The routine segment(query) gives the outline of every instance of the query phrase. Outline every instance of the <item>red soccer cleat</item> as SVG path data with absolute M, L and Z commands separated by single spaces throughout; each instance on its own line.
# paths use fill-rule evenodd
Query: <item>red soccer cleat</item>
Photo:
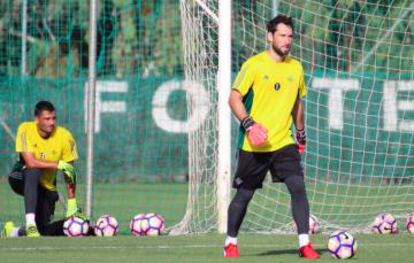
M 224 257 L 227 258 L 239 258 L 240 256 L 239 251 L 237 245 L 231 243 L 226 246 L 225 245 L 224 252 Z
M 308 243 L 308 245 L 301 247 L 299 251 L 299 256 L 308 259 L 319 259 L 320 257 L 319 253 L 314 250 L 311 243 Z

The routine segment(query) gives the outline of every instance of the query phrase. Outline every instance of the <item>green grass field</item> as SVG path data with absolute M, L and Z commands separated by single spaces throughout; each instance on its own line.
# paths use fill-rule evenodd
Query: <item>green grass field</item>
M 223 259 L 222 249 L 224 236 L 216 234 L 208 234 L 206 235 L 143 237 L 122 236 L 113 238 L 89 238 L 73 239 L 61 237 L 57 238 L 49 238 L 31 239 L 25 238 L 0 240 L 0 254 L 1 262 L 23 262 L 29 260 L 33 263 L 38 262 L 247 262 L 251 263 L 258 262 L 262 263 L 269 262 L 306 262 L 297 256 L 297 238 L 293 235 L 268 235 L 240 234 L 240 246 L 241 258 L 236 260 Z M 389 236 L 369 235 L 356 235 L 359 245 L 359 250 L 355 258 L 351 259 L 350 262 L 378 263 L 383 262 L 413 262 L 414 240 L 414 235 L 402 234 Z M 316 249 L 322 253 L 322 258 L 317 262 L 335 262 L 326 249 L 326 236 L 317 235 L 312 238 Z
M 121 235 L 113 238 L 102 238 L 92 237 L 77 239 L 72 239 L 63 237 L 55 238 L 44 237 L 39 239 L 18 238 L 12 239 L 0 239 L 0 262 L 22 262 L 26 260 L 33 262 L 171 262 L 229 262 L 223 258 L 222 251 L 224 236 L 212 233 L 202 235 L 166 236 L 146 238 L 130 236 L 128 232 L 128 224 L 131 217 L 139 212 L 156 212 L 161 214 L 166 218 L 167 226 L 171 226 L 179 222 L 185 212 L 187 197 L 187 185 L 183 183 L 167 184 L 143 184 L 135 182 L 119 184 L 95 184 L 94 189 L 94 219 L 104 213 L 112 214 L 120 221 Z M 241 233 L 240 238 L 241 259 L 229 261 L 231 262 L 305 262 L 297 256 L 297 237 L 293 235 L 263 235 Z M 356 257 L 349 262 L 413 262 L 414 236 L 401 231 L 401 234 L 388 236 L 363 234 L 355 235 L 359 243 L 359 250 Z M 21 224 L 23 217 L 23 207 L 22 198 L 12 193 L 6 182 L 1 182 L 0 187 L 0 223 L 11 219 Z M 326 250 L 327 236 L 317 235 L 312 238 L 316 249 L 322 253 L 322 258 L 319 262 L 335 262 Z M 56 219 L 63 215 L 62 204 L 57 205 Z M 83 204 L 84 188 L 79 187 L 79 199 Z

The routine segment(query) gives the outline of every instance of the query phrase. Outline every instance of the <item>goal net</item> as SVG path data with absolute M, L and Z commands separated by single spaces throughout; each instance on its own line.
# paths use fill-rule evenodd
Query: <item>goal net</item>
M 303 62 L 308 90 L 305 113 L 308 138 L 307 150 L 303 157 L 308 196 L 312 214 L 319 218 L 324 231 L 341 228 L 362 232 L 368 230 L 376 215 L 381 212 L 393 213 L 399 220 L 414 210 L 414 158 L 413 154 L 414 108 L 414 1 L 347 1 L 325 0 L 320 1 L 270 0 L 254 1 L 233 1 L 232 12 L 232 73 L 233 79 L 243 62 L 251 56 L 267 48 L 265 25 L 276 13 L 294 17 L 295 27 L 294 45 L 291 54 Z M 206 232 L 217 228 L 217 202 L 229 202 L 216 194 L 216 188 L 218 132 L 217 117 L 220 110 L 217 106 L 218 32 L 218 1 L 191 1 L 181 0 L 181 12 L 184 46 L 185 79 L 199 83 L 207 89 L 210 106 L 208 117 L 203 116 L 203 127 L 189 134 L 189 176 L 190 180 L 187 212 L 184 219 L 176 230 L 180 233 L 187 232 Z M 284 184 L 273 184 L 267 179 L 263 189 L 257 191 L 251 203 L 242 228 L 243 231 L 284 233 L 293 232 L 290 208 L 290 197 Z M 232 129 L 233 148 L 239 125 L 233 118 Z M 236 160 L 232 157 L 232 170 L 234 173 Z M 232 149 L 233 157 L 237 149 Z

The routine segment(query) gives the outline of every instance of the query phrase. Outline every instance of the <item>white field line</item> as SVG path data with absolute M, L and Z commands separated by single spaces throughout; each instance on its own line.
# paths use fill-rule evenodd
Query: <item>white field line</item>
M 6 248 L 4 247 L 0 248 L 0 251 L 49 251 L 60 250 L 64 251 L 73 250 L 93 250 L 110 249 L 114 250 L 127 249 L 156 249 L 154 250 L 163 249 L 175 249 L 173 250 L 182 249 L 202 249 L 215 248 L 219 249 L 224 247 L 221 245 L 206 245 L 202 244 L 188 245 L 167 245 L 145 246 L 98 246 L 72 247 L 68 246 L 62 247 L 51 247 L 47 246 L 33 247 L 12 247 Z M 410 247 L 414 248 L 414 244 L 410 243 L 394 243 L 362 244 L 358 244 L 359 248 L 364 247 Z M 240 245 L 241 248 L 277 248 L 292 249 L 296 249 L 296 247 L 283 245 L 274 245 L 266 244 L 261 245 L 257 244 L 258 245 Z M 314 245 L 317 249 L 321 247 L 325 247 L 327 244 L 315 243 Z

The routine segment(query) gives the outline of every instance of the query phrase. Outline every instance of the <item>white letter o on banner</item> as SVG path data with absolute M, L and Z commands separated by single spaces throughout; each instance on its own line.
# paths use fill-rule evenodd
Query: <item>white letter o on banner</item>
M 162 84 L 156 91 L 153 97 L 152 104 L 153 108 L 152 115 L 155 122 L 158 127 L 168 132 L 177 133 L 186 133 L 194 131 L 198 129 L 208 116 L 210 104 L 208 93 L 200 83 L 193 81 L 182 81 L 172 80 Z M 186 121 L 180 120 L 175 120 L 168 115 L 168 109 L 167 107 L 168 99 L 171 93 L 177 90 L 182 90 L 186 92 L 187 100 L 191 107 L 188 113 L 189 117 Z

